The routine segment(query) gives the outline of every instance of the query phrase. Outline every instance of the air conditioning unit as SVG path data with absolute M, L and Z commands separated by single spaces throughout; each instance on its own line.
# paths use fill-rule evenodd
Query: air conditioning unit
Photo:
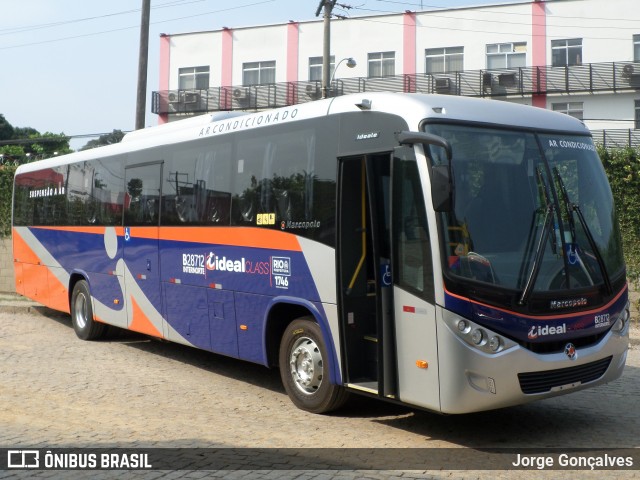
M 623 65 L 622 73 L 622 77 L 627 83 L 628 81 L 629 86 L 637 89 L 640 88 L 640 70 L 637 65 L 629 64 Z
M 447 77 L 443 77 L 445 78 L 435 78 L 434 84 L 435 88 L 436 93 L 445 93 L 450 92 L 451 88 L 451 79 Z
M 491 90 L 493 81 L 493 75 L 489 72 L 484 72 L 482 75 L 482 87 L 484 91 Z
M 199 100 L 199 93 L 195 92 L 183 92 L 183 103 L 188 104 L 197 104 Z
M 321 90 L 318 86 L 317 84 L 308 84 L 306 87 L 306 95 L 315 100 L 320 98 L 321 94 Z
M 233 97 L 237 100 L 245 100 L 249 99 L 250 95 L 249 89 L 247 88 L 237 88 L 233 90 Z
M 168 99 L 169 103 L 177 103 L 180 101 L 180 97 L 178 92 L 172 91 L 168 93 Z
M 509 88 L 517 86 L 517 77 L 516 73 L 510 72 L 512 73 L 502 73 L 498 75 L 498 85 L 502 87 Z

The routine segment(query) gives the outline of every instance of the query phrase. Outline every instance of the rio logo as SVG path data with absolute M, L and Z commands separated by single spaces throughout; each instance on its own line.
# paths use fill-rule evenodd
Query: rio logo
M 271 257 L 271 272 L 273 277 L 275 288 L 288 289 L 289 287 L 289 278 L 291 275 L 291 259 L 288 257 Z

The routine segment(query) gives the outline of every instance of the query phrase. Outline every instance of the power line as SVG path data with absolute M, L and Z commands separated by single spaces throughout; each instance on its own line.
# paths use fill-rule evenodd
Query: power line
M 123 11 L 94 16 L 48 23 L 38 24 L 28 26 L 12 27 L 0 29 L 0 36 L 18 33 L 24 33 L 32 31 L 83 22 L 131 14 L 140 12 L 142 9 L 132 9 Z M 193 3 L 200 3 L 207 0 L 175 0 L 170 2 L 152 7 L 152 9 L 156 9 L 187 5 Z
M 37 143 L 52 143 L 68 141 L 72 139 L 93 138 L 110 135 L 114 132 L 106 132 L 104 133 L 93 133 L 73 135 L 66 135 L 62 134 L 58 137 L 41 137 L 25 138 L 5 140 L 0 140 L 0 145 L 27 145 Z M 122 133 L 129 133 L 125 130 L 121 130 Z
M 433 30 L 439 30 L 456 31 L 472 33 L 486 33 L 496 35 L 506 35 L 515 36 L 522 35 L 522 31 L 505 31 L 485 30 L 453 27 L 449 25 L 439 26 L 431 24 L 429 25 L 415 25 L 416 28 L 423 28 Z M 401 15 L 401 12 L 391 12 L 383 15 L 374 15 L 367 17 L 351 17 L 349 20 L 384 24 L 397 26 L 401 26 L 405 25 L 402 18 L 399 22 L 384 21 L 375 18 L 392 15 Z M 584 39 L 603 40 L 613 40 L 628 41 L 631 37 L 611 37 L 589 36 L 584 35 L 580 37 Z M 554 39 L 562 39 L 567 38 L 566 34 L 553 36 L 546 33 L 546 38 Z M 473 19 L 458 17 L 452 17 L 457 20 L 465 20 L 472 21 Z M 512 25 L 512 22 L 496 22 Z M 607 27 L 610 29 L 621 29 L 617 27 Z M 530 26 L 530 22 L 525 24 L 519 24 Z M 535 33 L 530 36 L 536 37 Z
M 27 43 L 0 47 L 0 50 L 6 50 L 11 49 L 57 42 L 87 37 L 132 29 L 140 29 L 140 24 L 126 27 L 122 27 L 113 29 L 70 36 Z M 277 0 L 263 0 L 258 2 L 206 12 L 196 14 L 182 17 L 177 17 L 167 20 L 151 22 L 151 24 L 155 25 L 193 18 L 247 8 L 268 3 L 272 3 Z M 138 8 L 135 12 L 141 12 Z
M 553 27 L 574 28 L 589 29 L 593 28 L 610 30 L 613 28 L 609 25 L 569 25 L 565 23 L 555 25 L 548 22 L 550 20 L 558 18 L 570 18 L 576 20 L 592 20 L 600 22 L 604 20 L 613 21 L 632 21 L 637 23 L 632 26 L 627 27 L 618 25 L 614 27 L 617 31 L 622 29 L 638 31 L 637 20 L 621 19 L 607 19 L 596 17 L 579 17 L 575 16 L 569 17 L 565 17 L 555 15 L 547 17 L 547 23 L 547 27 Z M 463 20 L 469 22 L 474 22 L 497 23 L 502 24 L 506 22 L 500 20 L 477 18 L 470 18 L 462 16 L 450 15 L 444 15 L 439 12 L 429 12 L 429 17 L 436 18 L 445 18 L 453 20 Z M 352 7 L 357 10 L 381 13 L 385 15 L 398 15 L 404 12 L 399 12 L 387 10 L 378 10 L 370 8 Z M 531 13 L 500 12 L 500 15 L 518 15 L 524 17 L 531 18 Z M 510 21 L 508 25 L 519 25 L 530 26 L 532 22 L 514 22 Z M 489 13 L 493 16 L 497 15 L 495 11 L 491 12 L 485 10 L 484 13 Z M 392 3 L 401 3 L 399 2 L 389 2 Z M 473 10 L 475 12 L 480 10 Z
M 456 11 L 460 10 L 473 9 L 474 13 L 478 12 L 485 13 L 489 15 L 494 15 L 496 14 L 495 10 L 486 10 L 487 5 L 459 7 L 443 7 L 432 5 L 427 5 L 417 4 L 414 2 L 405 2 L 394 0 L 375 0 L 378 2 L 405 5 L 418 7 L 419 5 L 423 10 L 425 6 L 434 10 L 426 10 L 429 12 L 435 12 L 434 15 L 438 15 L 438 11 Z M 566 16 L 560 15 L 554 13 L 551 18 L 558 18 L 580 20 L 607 21 L 638 22 L 638 18 L 618 18 L 596 17 L 589 16 L 589 17 L 573 15 Z M 505 15 L 531 17 L 531 13 L 526 13 L 502 11 L 501 10 L 500 15 Z M 494 8 L 501 8 L 503 4 L 490 5 Z M 527 5 L 528 3 L 523 2 L 522 5 Z M 636 23 L 635 28 L 638 28 Z M 633 28 L 635 27 L 625 27 L 628 28 Z M 563 24 L 559 26 L 565 26 Z M 395 12 L 399 13 L 403 12 Z

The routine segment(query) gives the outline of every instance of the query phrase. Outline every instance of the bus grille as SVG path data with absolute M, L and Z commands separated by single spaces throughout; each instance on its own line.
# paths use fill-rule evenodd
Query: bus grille
M 605 373 L 613 357 L 609 356 L 607 358 L 583 365 L 548 371 L 520 373 L 518 376 L 522 392 L 526 394 L 534 394 L 548 392 L 555 387 L 578 383 L 586 383 L 597 380 Z

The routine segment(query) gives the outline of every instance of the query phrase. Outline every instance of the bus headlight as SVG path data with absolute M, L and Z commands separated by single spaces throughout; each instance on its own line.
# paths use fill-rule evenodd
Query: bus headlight
M 624 334 L 628 326 L 630 317 L 630 305 L 628 301 L 625 308 L 619 315 L 612 328 L 612 331 L 620 335 Z
M 457 325 L 458 329 L 459 332 L 463 333 L 467 333 L 470 331 L 470 327 L 467 321 L 466 321 L 462 319 L 460 320 L 459 320 Z
M 489 354 L 496 354 L 513 347 L 517 346 L 517 343 L 498 333 L 491 331 L 484 326 L 467 319 L 458 316 L 452 312 L 445 312 L 445 319 L 452 333 L 469 345 L 482 352 Z
M 472 342 L 476 345 L 481 345 L 485 337 L 483 330 L 479 329 L 474 329 L 472 333 L 471 334 L 471 338 Z
M 499 336 L 492 336 L 489 340 L 488 344 L 491 351 L 493 352 L 497 352 L 500 350 L 501 344 L 501 340 Z

